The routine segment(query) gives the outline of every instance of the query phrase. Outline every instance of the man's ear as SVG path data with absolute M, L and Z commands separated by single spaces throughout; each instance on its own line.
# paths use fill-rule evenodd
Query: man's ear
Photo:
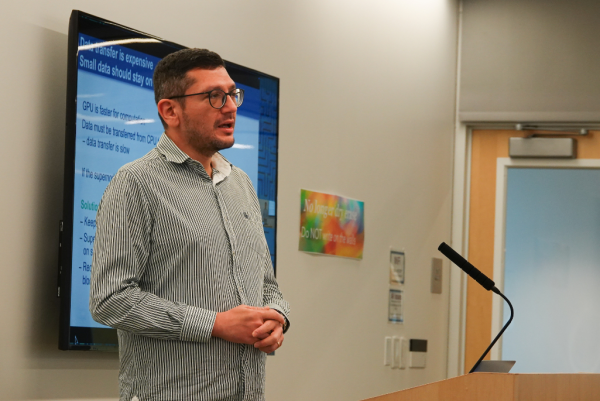
M 180 118 L 181 106 L 177 101 L 169 99 L 161 99 L 157 105 L 158 112 L 163 119 L 169 127 L 177 127 L 180 123 Z

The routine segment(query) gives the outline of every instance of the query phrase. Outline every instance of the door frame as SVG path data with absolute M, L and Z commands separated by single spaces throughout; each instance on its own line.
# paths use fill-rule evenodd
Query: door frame
M 465 257 L 469 259 L 469 223 L 471 177 L 472 145 L 473 130 L 515 130 L 515 123 L 497 123 L 463 122 L 457 118 L 455 126 L 453 151 L 454 155 L 453 176 L 451 232 L 451 246 Z M 466 336 L 467 298 L 467 276 L 458 268 L 452 265 L 449 271 L 450 290 L 449 303 L 449 323 L 446 373 L 448 378 L 459 376 L 465 373 Z M 559 123 L 550 124 L 546 122 L 545 126 L 551 125 L 557 128 L 579 126 L 595 131 L 596 138 L 581 138 L 582 143 L 588 143 L 586 148 L 580 149 L 580 156 L 586 159 L 564 160 L 543 160 L 547 164 L 554 162 L 564 165 L 571 163 L 580 163 L 584 160 L 600 158 L 600 124 L 596 122 L 587 122 Z M 538 163 L 541 161 L 522 159 L 523 163 Z M 590 142 L 596 150 L 590 151 Z M 498 318 L 491 321 L 498 322 Z
M 464 124 L 459 123 L 456 127 L 454 142 L 453 183 L 452 198 L 451 233 L 451 245 L 458 252 L 466 256 L 468 255 L 468 221 L 470 177 L 471 143 L 471 128 Z M 455 377 L 463 374 L 465 361 L 466 302 L 467 277 L 456 266 L 450 266 L 449 273 L 450 288 L 449 301 L 449 320 L 447 359 L 447 378 Z

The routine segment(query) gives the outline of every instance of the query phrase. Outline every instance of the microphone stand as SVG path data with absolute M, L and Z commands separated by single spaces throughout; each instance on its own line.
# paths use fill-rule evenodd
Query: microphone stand
M 499 295 L 508 303 L 511 311 L 511 315 L 508 321 L 470 371 L 472 374 L 501 336 L 512 321 L 514 316 L 514 310 L 512 305 L 508 299 L 495 287 L 495 283 L 450 247 L 445 243 L 443 241 L 437 249 L 472 278 L 478 282 L 482 287 L 489 291 L 490 290 Z
M 495 338 L 476 363 L 472 368 L 469 373 L 473 373 L 478 366 L 505 331 L 512 321 L 514 316 L 514 310 L 512 305 L 508 299 L 494 286 L 491 290 L 495 293 L 501 296 L 508 304 L 510 308 L 511 314 L 509 319 Z

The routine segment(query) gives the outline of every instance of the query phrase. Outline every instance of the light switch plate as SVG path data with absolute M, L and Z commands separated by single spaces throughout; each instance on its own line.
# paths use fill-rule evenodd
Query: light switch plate
M 407 364 L 406 361 L 408 353 L 408 342 L 404 337 L 400 337 L 400 348 L 401 352 L 400 361 L 400 369 L 405 369 Z
M 384 366 L 389 366 L 391 365 L 392 355 L 392 338 L 388 336 L 389 337 L 385 337 L 384 342 Z
M 442 271 L 443 263 L 442 259 L 436 258 L 432 258 L 431 281 L 431 293 L 438 294 L 442 294 Z
M 396 336 L 392 337 L 392 368 L 399 368 L 400 366 L 401 355 L 400 338 Z

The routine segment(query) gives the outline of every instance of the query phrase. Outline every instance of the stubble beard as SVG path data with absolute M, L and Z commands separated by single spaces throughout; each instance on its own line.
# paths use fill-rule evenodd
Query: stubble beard
M 191 121 L 188 117 L 187 113 L 183 112 L 183 129 L 186 135 L 188 143 L 198 152 L 207 156 L 211 156 L 218 151 L 232 147 L 236 139 L 231 138 L 231 141 L 226 141 L 218 138 L 213 134 L 219 127 L 213 127 L 213 129 L 201 123 Z

